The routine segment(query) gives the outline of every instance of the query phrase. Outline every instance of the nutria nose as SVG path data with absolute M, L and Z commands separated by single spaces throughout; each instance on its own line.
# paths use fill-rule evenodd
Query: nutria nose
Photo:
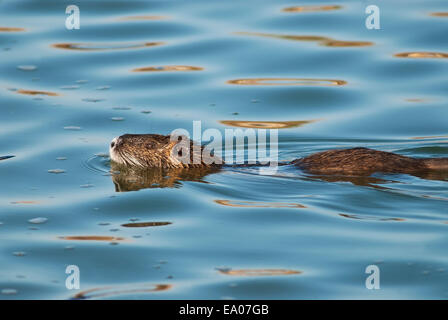
M 111 142 L 110 147 L 113 148 L 115 147 L 118 142 L 119 137 L 115 137 Z

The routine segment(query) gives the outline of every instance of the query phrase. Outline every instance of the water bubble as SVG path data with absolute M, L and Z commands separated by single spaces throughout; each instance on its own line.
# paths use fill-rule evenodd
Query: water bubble
M 94 154 L 96 157 L 100 157 L 107 158 L 109 157 L 109 154 L 107 153 L 98 153 Z
M 68 85 L 64 86 L 61 86 L 60 89 L 68 90 L 72 90 L 80 88 L 80 86 L 76 85 Z
M 18 69 L 22 71 L 33 71 L 37 70 L 37 66 L 31 65 L 20 65 L 16 67 L 18 68 L 16 69 Z
M 2 289 L 1 292 L 2 295 L 14 295 L 18 293 L 18 290 L 10 288 L 4 288 L 6 289 Z
M 104 101 L 104 99 L 92 98 L 85 98 L 83 99 L 81 99 L 83 100 L 81 101 L 94 103 Z
M 62 129 L 67 130 L 77 131 L 82 129 L 82 128 L 78 126 L 66 126 Z
M 97 87 L 96 90 L 107 90 L 111 88 L 111 86 L 99 86 L 101 87 Z
M 62 169 L 51 169 L 47 171 L 49 172 L 48 173 L 58 174 L 65 173 L 66 171 Z
M 111 120 L 114 121 L 124 121 L 124 118 L 122 117 L 112 117 Z
M 48 220 L 47 218 L 43 217 L 39 217 L 35 218 L 28 220 L 29 223 L 36 224 L 42 224 L 47 222 Z
M 68 160 L 67 159 L 66 157 L 57 157 L 56 160 L 62 160 L 60 161 L 64 160 Z

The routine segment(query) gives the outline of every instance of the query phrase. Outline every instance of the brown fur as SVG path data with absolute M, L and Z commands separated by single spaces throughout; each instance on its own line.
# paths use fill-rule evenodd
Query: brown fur
M 179 153 L 175 148 L 179 141 L 171 141 L 169 135 L 165 136 L 156 134 L 126 134 L 116 138 L 111 142 L 110 151 L 111 160 L 119 164 L 132 167 L 149 168 L 162 168 L 166 169 L 179 168 L 194 168 L 214 166 L 214 164 L 210 164 L 211 161 L 205 162 L 201 155 L 203 147 L 195 145 L 192 141 L 183 137 L 187 143 L 189 151 L 189 157 L 186 156 L 188 161 L 182 162 L 176 155 L 182 156 L 182 151 Z M 194 161 L 195 154 L 200 161 Z
M 360 175 L 372 174 L 376 172 L 391 173 L 413 173 L 433 169 L 434 166 L 429 166 L 427 160 L 408 157 L 388 152 L 379 151 L 365 148 L 353 148 L 351 149 L 340 149 L 320 152 L 301 159 L 294 160 L 292 163 L 302 169 L 311 173 L 322 174 L 337 174 Z

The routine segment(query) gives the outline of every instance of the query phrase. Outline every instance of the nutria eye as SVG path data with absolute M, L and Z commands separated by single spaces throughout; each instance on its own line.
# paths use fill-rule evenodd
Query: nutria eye
M 110 145 L 112 149 L 115 145 L 115 142 L 111 142 L 111 145 Z

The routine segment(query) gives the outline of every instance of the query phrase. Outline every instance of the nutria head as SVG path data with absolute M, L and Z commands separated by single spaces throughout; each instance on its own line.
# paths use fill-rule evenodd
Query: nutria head
M 175 168 L 190 168 L 214 165 L 213 161 L 207 161 L 202 153 L 203 147 L 195 145 L 191 140 L 184 136 L 175 136 L 152 134 L 127 134 L 114 138 L 111 142 L 109 151 L 111 160 L 116 163 L 128 167 L 153 168 L 162 168 L 166 169 Z

